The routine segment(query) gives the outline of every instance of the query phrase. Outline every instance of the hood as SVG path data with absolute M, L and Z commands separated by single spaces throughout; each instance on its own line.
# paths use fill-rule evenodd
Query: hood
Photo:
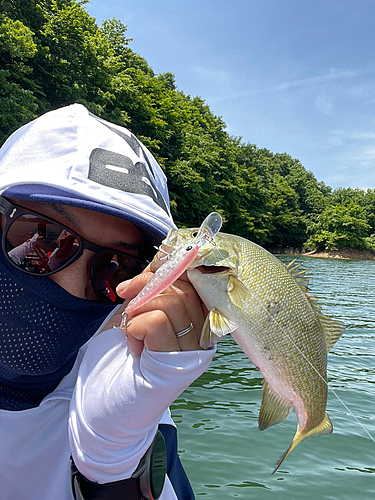
M 154 243 L 165 237 L 170 227 L 175 227 L 170 211 L 166 177 L 157 162 L 144 145 L 129 130 L 108 122 L 92 114 L 82 104 L 73 104 L 47 113 L 17 130 L 9 137 L 0 150 L 0 194 L 29 200 L 53 202 L 90 209 L 129 220 L 147 232 Z

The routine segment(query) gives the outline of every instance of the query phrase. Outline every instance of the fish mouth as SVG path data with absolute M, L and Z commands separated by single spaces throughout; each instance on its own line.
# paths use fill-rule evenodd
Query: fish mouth
M 210 266 L 200 265 L 202 266 L 197 266 L 196 269 L 200 271 L 203 274 L 215 274 L 223 272 L 228 271 L 230 268 L 223 266 Z

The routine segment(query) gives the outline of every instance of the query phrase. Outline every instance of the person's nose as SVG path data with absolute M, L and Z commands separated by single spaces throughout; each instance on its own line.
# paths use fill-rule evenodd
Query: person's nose
M 50 276 L 49 277 L 57 284 L 67 291 L 67 292 L 76 297 L 91 300 L 96 300 L 97 298 L 92 286 L 90 272 L 91 262 L 94 254 L 91 250 L 84 249 L 81 257 L 64 269 Z

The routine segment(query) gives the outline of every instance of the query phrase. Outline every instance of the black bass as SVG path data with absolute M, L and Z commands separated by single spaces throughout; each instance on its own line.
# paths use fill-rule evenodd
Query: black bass
M 287 267 L 278 259 L 261 247 L 243 238 L 229 234 L 219 233 L 212 240 L 199 249 L 198 254 L 187 270 L 188 277 L 209 311 L 201 336 L 201 347 L 207 348 L 229 332 L 239 346 L 263 375 L 263 395 L 258 422 L 259 429 L 263 430 L 285 420 L 294 408 L 298 422 L 298 429 L 290 446 L 277 462 L 273 474 L 283 461 L 300 442 L 308 437 L 330 434 L 333 430 L 331 422 L 326 412 L 327 392 L 327 353 L 345 330 L 344 324 L 323 315 L 315 299 L 311 298 L 307 292 L 309 278 L 293 263 Z M 167 251 L 193 241 L 198 229 L 171 230 L 163 243 L 163 248 Z M 156 259 L 154 267 L 158 267 Z

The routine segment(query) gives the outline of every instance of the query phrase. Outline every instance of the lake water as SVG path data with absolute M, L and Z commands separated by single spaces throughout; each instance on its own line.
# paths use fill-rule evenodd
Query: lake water
M 375 498 L 375 413 L 375 261 L 349 261 L 302 257 L 299 260 L 312 278 L 310 295 L 318 298 L 323 312 L 330 317 L 343 320 L 348 328 L 329 354 L 328 363 L 329 388 L 327 410 L 335 429 L 331 435 L 308 439 L 299 444 L 275 474 L 271 476 L 275 461 L 289 446 L 295 434 L 297 424 L 294 411 L 286 421 L 261 432 L 256 426 L 262 396 L 261 375 L 229 336 L 221 341 L 210 369 L 182 394 L 172 407 L 173 417 L 178 426 L 180 455 L 197 497 L 207 500 L 225 500 L 235 498 L 265 500 L 274 499 L 281 500 L 293 498 L 301 500 L 364 500 Z M 282 255 L 281 260 L 288 263 L 292 258 Z

